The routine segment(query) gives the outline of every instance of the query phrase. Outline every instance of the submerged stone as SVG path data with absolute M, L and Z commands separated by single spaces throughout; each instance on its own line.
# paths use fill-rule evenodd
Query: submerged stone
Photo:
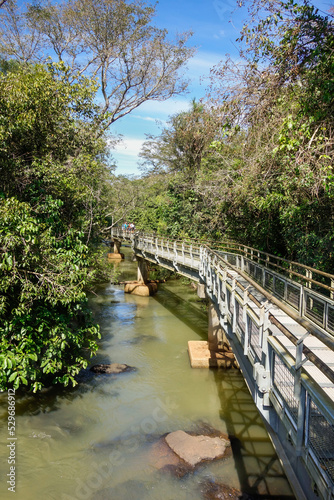
M 98 364 L 91 367 L 90 370 L 95 373 L 100 374 L 117 374 L 130 371 L 134 371 L 137 369 L 135 368 L 125 364 L 113 363 L 109 364 Z
M 163 437 L 156 442 L 152 446 L 150 452 L 150 459 L 149 461 L 152 466 L 161 471 L 170 473 L 174 476 L 178 478 L 182 478 L 187 474 L 193 471 L 193 467 L 186 463 L 176 454 L 173 451 L 168 445 Z
M 248 495 L 235 488 L 227 486 L 227 485 L 210 481 L 207 481 L 201 485 L 201 489 L 203 493 L 205 500 L 251 500 L 251 497 Z

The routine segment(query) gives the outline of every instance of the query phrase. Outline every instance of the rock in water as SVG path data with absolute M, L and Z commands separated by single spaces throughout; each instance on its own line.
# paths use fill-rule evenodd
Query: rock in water
M 204 499 L 207 500 L 252 500 L 252 498 L 248 495 L 235 488 L 219 483 L 217 483 L 210 481 L 201 484 L 201 490 L 204 494 Z
M 167 435 L 165 439 L 170 448 L 181 458 L 187 463 L 193 467 L 202 461 L 207 460 L 212 460 L 223 457 L 227 446 L 229 446 L 229 441 L 219 437 L 210 437 L 202 435 L 198 436 L 192 436 L 181 430 L 178 430 Z
M 117 374 L 130 371 L 134 371 L 136 369 L 133 367 L 129 366 L 125 364 L 113 363 L 109 364 L 101 364 L 95 365 L 90 368 L 91 371 L 98 374 Z

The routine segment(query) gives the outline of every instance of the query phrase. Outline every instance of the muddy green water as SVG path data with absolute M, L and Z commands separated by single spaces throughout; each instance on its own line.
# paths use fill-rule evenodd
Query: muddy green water
M 136 367 L 137 371 L 116 376 L 83 374 L 80 385 L 73 389 L 54 389 L 38 395 L 16 395 L 16 493 L 8 491 L 7 477 L 8 471 L 7 395 L 0 395 L 2 421 L 0 459 L 1 484 L 0 498 L 20 500 L 129 500 L 203 500 L 204 483 L 217 481 L 257 495 L 261 498 L 292 499 L 292 493 L 240 372 L 190 368 L 186 341 L 206 339 L 207 319 L 195 293 L 178 280 L 161 285 L 157 296 L 148 298 L 125 295 L 121 286 L 104 284 L 99 287 L 97 296 L 91 299 L 91 306 L 101 326 L 102 338 L 98 354 L 91 363 L 120 362 Z M 178 429 L 197 430 L 204 422 L 234 437 L 232 457 L 211 463 L 204 463 L 194 472 L 180 479 L 158 468 L 158 460 L 152 451 L 159 436 Z M 135 279 L 136 265 L 130 261 L 130 251 L 126 249 L 127 260 L 120 265 L 125 279 Z

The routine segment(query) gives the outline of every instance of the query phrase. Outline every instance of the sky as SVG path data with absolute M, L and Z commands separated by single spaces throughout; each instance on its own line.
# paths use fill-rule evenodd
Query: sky
M 246 8 L 236 8 L 236 0 L 159 0 L 156 9 L 154 24 L 160 28 L 166 28 L 172 38 L 178 33 L 191 30 L 194 34 L 188 43 L 189 46 L 195 46 L 197 50 L 192 59 L 188 61 L 184 74 L 190 81 L 187 94 L 161 102 L 155 101 L 148 101 L 126 116 L 114 123 L 110 131 L 114 134 L 122 134 L 122 140 L 112 152 L 117 165 L 115 175 L 137 176 L 141 174 L 138 168 L 138 154 L 147 134 L 158 135 L 170 116 L 177 113 L 188 109 L 193 98 L 199 99 L 205 95 L 210 69 L 223 60 L 226 53 L 236 58 L 238 54 L 236 41 L 247 15 Z M 318 0 L 311 3 L 326 12 L 334 0 Z

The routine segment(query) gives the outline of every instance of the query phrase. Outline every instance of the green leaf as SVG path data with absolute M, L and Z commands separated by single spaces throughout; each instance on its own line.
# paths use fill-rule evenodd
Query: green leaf
M 13 372 L 8 379 L 8 382 L 12 382 L 14 380 L 18 377 L 18 373 L 17 372 Z

